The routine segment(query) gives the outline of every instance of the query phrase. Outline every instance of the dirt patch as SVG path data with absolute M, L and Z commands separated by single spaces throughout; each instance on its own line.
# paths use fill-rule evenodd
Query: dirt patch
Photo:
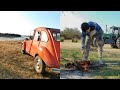
M 78 70 L 61 70 L 60 75 L 60 79 L 93 79 L 88 76 L 91 76 L 91 74 L 82 72 Z

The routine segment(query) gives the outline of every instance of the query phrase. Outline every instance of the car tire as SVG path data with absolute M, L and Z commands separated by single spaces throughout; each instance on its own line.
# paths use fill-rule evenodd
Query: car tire
M 118 47 L 114 44 L 112 43 L 110 44 L 112 48 L 116 48 Z
M 34 60 L 34 66 L 37 73 L 41 74 L 45 73 L 45 70 L 46 66 L 42 59 L 38 56 L 36 56 Z

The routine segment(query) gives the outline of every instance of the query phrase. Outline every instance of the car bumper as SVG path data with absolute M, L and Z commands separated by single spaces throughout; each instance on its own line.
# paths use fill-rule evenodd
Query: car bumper
M 60 69 L 58 68 L 51 68 L 51 72 L 58 74 L 60 73 Z

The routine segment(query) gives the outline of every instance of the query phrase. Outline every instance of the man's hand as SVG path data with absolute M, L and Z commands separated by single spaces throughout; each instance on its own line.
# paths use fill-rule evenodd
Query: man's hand
M 97 30 L 94 30 L 90 32 L 90 37 L 94 36 L 97 32 L 95 31 Z

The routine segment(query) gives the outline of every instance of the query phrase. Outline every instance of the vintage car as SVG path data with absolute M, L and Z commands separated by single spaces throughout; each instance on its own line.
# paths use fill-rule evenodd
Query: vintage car
M 51 28 L 43 27 L 39 27 L 35 29 L 32 36 L 29 37 L 31 38 L 26 38 L 23 42 L 22 46 L 22 50 L 21 50 L 23 54 L 27 54 L 26 53 L 34 57 L 35 58 L 34 61 L 34 65 L 35 69 L 37 72 L 38 73 L 42 73 L 46 72 L 46 68 L 50 68 L 48 69 L 53 72 L 60 73 L 60 29 Z

